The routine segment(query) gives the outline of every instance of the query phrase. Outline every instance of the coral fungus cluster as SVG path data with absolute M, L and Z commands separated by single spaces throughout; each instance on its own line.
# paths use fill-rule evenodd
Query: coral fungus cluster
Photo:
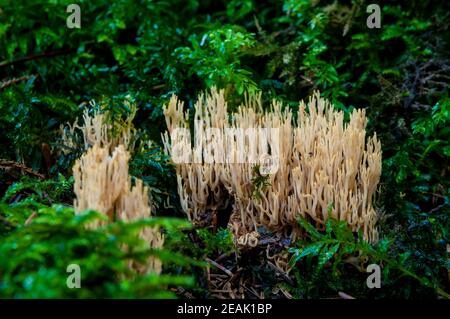
M 73 167 L 75 200 L 74 205 L 76 213 L 89 209 L 97 211 L 106 215 L 110 221 L 120 220 L 125 222 L 134 221 L 145 218 L 151 217 L 151 204 L 149 199 L 148 190 L 140 179 L 135 179 L 134 186 L 128 172 L 128 164 L 130 156 L 123 143 L 116 146 L 111 153 L 110 149 L 112 142 L 107 137 L 106 133 L 108 129 L 105 125 L 91 125 L 103 117 L 98 114 L 92 119 L 85 113 L 85 124 L 82 129 L 85 141 L 94 141 L 92 146 L 78 159 Z M 142 230 L 140 235 L 149 247 L 158 249 L 163 246 L 164 238 L 157 228 L 147 227 Z M 145 265 L 131 265 L 132 268 L 142 273 L 160 273 L 162 265 L 158 258 L 150 256 Z M 91 227 L 101 227 L 106 222 L 96 221 Z M 128 133 L 121 136 L 129 136 Z
M 195 111 L 193 125 L 194 142 L 191 148 L 191 128 L 188 111 L 183 112 L 183 103 L 174 95 L 164 109 L 168 130 L 163 137 L 166 151 L 171 155 L 176 165 L 179 192 L 182 208 L 193 223 L 201 223 L 208 220 L 230 201 L 234 204 L 228 226 L 233 232 L 238 244 L 253 246 L 257 244 L 260 227 L 295 238 L 301 235 L 296 223 L 299 216 L 307 217 L 315 222 L 318 228 L 322 227 L 329 216 L 346 221 L 353 231 L 361 230 L 365 239 L 372 242 L 378 239 L 376 227 L 377 214 L 372 203 L 381 172 L 381 145 L 376 136 L 366 139 L 366 118 L 364 110 L 353 110 L 347 124 L 344 120 L 344 113 L 336 110 L 316 92 L 307 103 L 300 102 L 297 115 L 275 100 L 267 112 L 263 109 L 260 95 L 248 97 L 235 113 L 229 114 L 223 92 L 213 89 L 210 94 L 201 94 L 194 107 Z M 266 181 L 258 188 L 256 182 L 258 175 Z

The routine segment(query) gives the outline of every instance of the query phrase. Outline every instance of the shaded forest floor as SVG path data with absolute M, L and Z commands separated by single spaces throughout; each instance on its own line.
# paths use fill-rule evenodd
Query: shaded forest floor
M 367 28 L 367 3 L 363 1 L 195 1 L 167 0 L 153 2 L 119 1 L 80 1 L 81 28 L 67 28 L 67 1 L 14 0 L 0 4 L 0 219 L 0 298 L 160 298 L 173 297 L 198 298 L 449 298 L 450 287 L 449 256 L 450 204 L 449 200 L 450 104 L 448 93 L 450 73 L 449 46 L 449 10 L 442 1 L 387 1 L 381 5 L 381 29 Z M 354 109 L 364 108 L 368 119 L 367 134 L 377 134 L 382 146 L 382 173 L 374 205 L 378 215 L 379 242 L 369 244 L 351 232 L 344 223 L 330 220 L 324 231 L 317 231 L 309 219 L 298 222 L 305 235 L 303 240 L 293 241 L 259 228 L 259 244 L 252 249 L 237 249 L 231 233 L 227 228 L 231 205 L 207 224 L 194 226 L 188 222 L 180 204 L 175 166 L 164 151 L 161 134 L 167 130 L 163 110 L 173 93 L 185 101 L 184 108 L 192 111 L 198 95 L 215 86 L 224 90 L 230 112 L 236 110 L 247 94 L 261 93 L 264 106 L 276 99 L 296 112 L 299 100 L 306 99 L 317 90 L 348 118 Z M 81 215 L 74 214 L 74 180 L 72 167 L 86 150 L 82 134 L 69 125 L 80 124 L 85 111 L 105 113 L 113 133 L 130 124 L 136 130 L 134 145 L 129 162 L 129 178 L 142 180 L 152 198 L 154 218 L 132 223 L 114 222 L 97 230 L 84 226 L 103 217 L 92 211 Z M 158 226 L 165 237 L 164 249 L 158 251 L 148 250 L 137 238 L 139 229 Z M 128 261 L 144 262 L 150 255 L 157 256 L 163 263 L 162 274 L 131 272 Z M 82 289 L 66 289 L 67 265 L 78 263 L 83 271 Z M 366 285 L 368 264 L 381 265 L 382 288 L 372 290 Z

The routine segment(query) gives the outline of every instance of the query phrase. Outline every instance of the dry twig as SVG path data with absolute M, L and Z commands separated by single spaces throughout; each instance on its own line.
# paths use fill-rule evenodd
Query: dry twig
M 34 176 L 41 179 L 45 179 L 45 176 L 35 171 L 28 167 L 23 164 L 8 160 L 4 159 L 0 159 L 0 169 L 5 169 L 7 170 L 12 169 L 16 169 L 21 171 L 22 173 Z

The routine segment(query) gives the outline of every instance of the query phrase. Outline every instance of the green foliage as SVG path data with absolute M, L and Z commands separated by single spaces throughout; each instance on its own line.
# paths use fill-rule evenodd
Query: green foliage
M 233 241 L 233 237 L 230 231 L 226 229 L 220 229 L 214 234 L 209 231 L 210 230 L 204 229 L 198 229 L 197 234 L 202 242 L 205 243 L 205 248 L 201 252 L 207 256 L 210 256 L 214 254 L 229 254 L 235 251 L 235 249 Z
M 55 138 L 57 129 L 60 123 L 69 118 L 69 114 L 77 108 L 69 100 L 51 95 L 32 94 L 31 88 L 35 79 L 30 79 L 26 84 L 19 88 L 11 87 L 0 92 L 0 111 L 3 115 L 0 119 L 0 126 L 4 133 L 0 139 L 5 147 L 0 152 L 0 156 L 26 162 L 34 169 L 43 168 L 41 147 L 43 143 L 49 143 Z
M 128 261 L 145 262 L 147 256 L 156 253 L 147 249 L 138 235 L 139 230 L 146 226 L 162 225 L 174 228 L 184 225 L 172 220 L 144 220 L 133 223 L 115 223 L 99 229 L 90 229 L 85 226 L 96 219 L 103 218 L 101 214 L 93 212 L 87 212 L 80 215 L 74 215 L 73 210 L 58 205 L 51 208 L 39 209 L 35 218 L 27 225 L 21 225 L 0 242 L 0 269 L 2 269 L 2 280 L 0 284 L 0 296 L 11 298 L 112 298 L 130 297 L 143 298 L 165 298 L 175 296 L 167 289 L 168 285 L 192 285 L 192 278 L 180 276 L 151 274 L 140 275 L 128 269 Z M 81 270 L 81 289 L 69 289 L 66 284 L 67 274 L 66 269 L 69 264 L 78 264 Z M 164 261 L 168 259 L 166 254 L 157 253 Z M 172 257 L 172 262 L 179 259 Z M 128 249 L 122 249 L 125 245 Z
M 220 29 L 209 31 L 202 36 L 200 41 L 194 35 L 190 38 L 192 47 L 178 48 L 175 52 L 181 62 L 190 66 L 190 75 L 195 74 L 204 81 L 207 87 L 217 86 L 222 87 L 231 86 L 240 96 L 245 92 L 254 93 L 257 87 L 250 77 L 252 73 L 240 67 L 240 58 L 246 50 L 254 45 L 254 39 L 252 34 L 236 30 L 232 28 L 221 27 Z
M 229 230 L 221 228 L 214 232 L 209 229 L 201 228 L 191 232 L 178 232 L 170 233 L 166 246 L 173 249 L 177 248 L 178 251 L 197 260 L 203 260 L 207 257 L 212 257 L 216 255 L 227 254 L 225 255 L 235 252 L 235 247 L 233 241 L 233 236 Z M 204 265 L 201 262 L 198 266 Z
M 262 195 L 262 192 L 269 186 L 270 186 L 269 176 L 267 175 L 261 175 L 260 170 L 260 165 L 255 165 L 252 170 L 253 176 L 251 183 L 252 181 L 252 195 L 254 198 L 261 199 Z
M 140 143 L 136 149 L 130 163 L 130 174 L 137 176 L 149 187 L 152 195 L 152 201 L 162 210 L 168 203 L 175 204 L 179 203 L 179 199 L 176 190 L 176 180 L 175 169 L 171 161 L 169 156 L 165 154 L 161 146 L 151 143 Z M 146 135 L 141 136 L 141 141 L 146 141 Z
M 22 226 L 34 212 L 51 210 L 48 205 L 73 203 L 71 168 L 83 151 L 82 146 L 69 149 L 61 143 L 60 124 L 73 123 L 90 101 L 97 101 L 95 107 L 109 114 L 108 120 L 117 131 L 131 119 L 138 132 L 134 151 L 130 163 L 130 173 L 144 181 L 150 188 L 160 216 L 185 216 L 179 205 L 174 167 L 162 150 L 160 135 L 166 128 L 161 106 L 176 92 L 190 109 L 199 92 L 213 86 L 225 89 L 232 109 L 245 92 L 262 91 L 265 103 L 276 97 L 295 109 L 299 101 L 317 89 L 346 115 L 355 107 L 364 108 L 369 118 L 368 133 L 376 132 L 382 143 L 383 155 L 383 174 L 375 208 L 382 213 L 379 223 L 381 242 L 374 248 L 350 237 L 339 223 L 332 222 L 325 234 L 309 232 L 312 241 L 295 246 L 299 254 L 296 272 L 296 296 L 319 297 L 340 289 L 360 297 L 432 297 L 437 287 L 450 292 L 446 251 L 450 226 L 449 181 L 448 177 L 450 148 L 448 80 L 450 75 L 448 28 L 449 14 L 444 2 L 404 0 L 382 4 L 382 28 L 368 30 L 366 23 L 368 2 L 360 0 L 343 1 L 271 0 L 216 1 L 178 0 L 146 1 L 123 0 L 117 1 L 78 1 L 82 12 L 82 28 L 69 30 L 66 26 L 68 0 L 5 0 L 0 10 L 0 158 L 19 163 L 43 175 L 45 179 L 25 177 L 23 172 L 0 167 L 0 238 L 18 238 L 19 231 L 34 230 L 28 234 L 32 238 L 40 236 L 31 225 Z M 203 279 L 203 268 L 192 264 L 186 256 L 201 260 L 230 252 L 228 232 L 197 229 L 189 232 L 167 230 L 170 255 L 186 261 L 186 265 L 170 264 L 166 269 L 168 275 L 192 274 Z M 363 286 L 366 276 L 345 260 L 361 251 L 366 257 L 383 262 L 385 290 L 369 291 Z M 156 279 L 150 276 L 132 282 L 114 282 L 109 290 L 102 285 L 112 281 L 111 277 L 99 281 L 96 296 L 148 296 L 143 291 Z M 257 198 L 267 185 L 267 179 L 254 170 L 251 194 Z M 57 262 L 44 259 L 41 267 L 48 267 L 56 278 L 63 278 L 65 271 L 51 267 Z M 60 237 L 62 244 L 88 232 L 82 228 L 68 230 L 69 237 Z M 82 138 L 76 133 L 75 145 L 82 145 Z M 13 295 L 32 296 L 15 289 Z M 53 287 L 48 293 L 58 295 Z M 399 262 L 395 268 L 389 261 Z M 380 252 L 380 245 L 389 247 Z M 113 262 L 122 265 L 117 258 Z
M 56 202 L 65 202 L 73 198 L 73 177 L 67 178 L 61 174 L 57 178 L 42 180 L 28 177 L 24 177 L 18 182 L 13 183 L 6 191 L 0 202 L 12 202 L 14 203 L 26 201 L 39 203 L 45 205 L 51 205 Z
M 375 246 L 364 241 L 361 232 L 356 237 L 345 222 L 329 218 L 326 223 L 324 234 L 320 232 L 304 218 L 300 218 L 299 223 L 306 232 L 309 238 L 298 242 L 297 246 L 289 249 L 292 254 L 290 264 L 293 268 L 294 275 L 298 280 L 299 286 L 292 290 L 301 296 L 322 289 L 327 289 L 337 292 L 349 287 L 358 294 L 368 294 L 363 275 L 354 274 L 355 269 L 361 272 L 365 272 L 365 267 L 370 264 L 376 264 L 382 267 L 382 293 L 377 296 L 390 296 L 393 285 L 398 285 L 399 281 L 409 286 L 402 288 L 410 294 L 418 289 L 416 283 L 407 281 L 411 278 L 424 287 L 432 288 L 439 295 L 448 298 L 448 294 L 438 286 L 438 282 L 435 278 L 418 275 L 414 269 L 414 265 L 417 261 L 413 260 L 410 251 L 401 252 L 393 245 L 394 241 L 386 238 L 379 241 Z M 441 268 L 445 268 L 446 260 L 442 253 L 438 262 Z M 304 278 L 304 273 L 308 273 L 310 280 Z M 349 264 L 354 266 L 350 269 L 345 266 Z M 354 282 L 350 278 L 359 278 Z M 353 282 L 355 286 L 351 287 Z

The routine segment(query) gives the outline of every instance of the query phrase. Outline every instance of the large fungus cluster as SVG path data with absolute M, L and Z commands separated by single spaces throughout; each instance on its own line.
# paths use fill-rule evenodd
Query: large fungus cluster
M 84 124 L 79 128 L 83 133 L 84 140 L 88 149 L 76 162 L 73 167 L 74 183 L 74 192 L 76 196 L 74 203 L 75 210 L 78 214 L 89 209 L 105 214 L 108 218 L 108 222 L 98 221 L 92 223 L 90 227 L 100 227 L 109 222 L 119 221 L 129 222 L 151 217 L 152 208 L 147 189 L 139 179 L 135 179 L 133 185 L 128 166 L 130 155 L 126 148 L 130 146 L 131 135 L 134 129 L 130 126 L 126 126 L 125 131 L 118 134 L 119 138 L 111 139 L 109 133 L 112 127 L 107 125 L 103 114 L 97 113 L 92 117 L 86 112 L 84 116 Z M 150 248 L 158 249 L 163 247 L 164 237 L 156 227 L 146 227 L 140 231 L 140 236 Z M 146 264 L 131 264 L 131 268 L 141 273 L 161 273 L 162 262 L 154 256 L 149 256 Z
M 320 228 L 330 216 L 336 219 L 346 221 L 353 231 L 362 231 L 365 240 L 373 242 L 378 238 L 376 227 L 377 214 L 372 204 L 381 172 L 381 145 L 375 135 L 366 139 L 366 118 L 364 110 L 353 110 L 348 122 L 344 121 L 344 112 L 336 110 L 316 92 L 307 103 L 300 102 L 297 115 L 275 100 L 267 111 L 263 109 L 260 95 L 246 97 L 245 102 L 233 113 L 228 112 L 224 92 L 213 89 L 210 93 L 200 95 L 194 107 L 193 122 L 183 108 L 183 103 L 174 95 L 164 109 L 168 131 L 163 136 L 166 151 L 171 155 L 176 167 L 179 193 L 182 207 L 189 219 L 195 223 L 209 222 L 212 215 L 216 214 L 229 203 L 233 204 L 228 226 L 233 232 L 238 244 L 252 246 L 257 245 L 260 227 L 295 239 L 301 235 L 297 220 L 299 216 L 310 219 Z M 257 190 L 258 177 L 265 180 Z

